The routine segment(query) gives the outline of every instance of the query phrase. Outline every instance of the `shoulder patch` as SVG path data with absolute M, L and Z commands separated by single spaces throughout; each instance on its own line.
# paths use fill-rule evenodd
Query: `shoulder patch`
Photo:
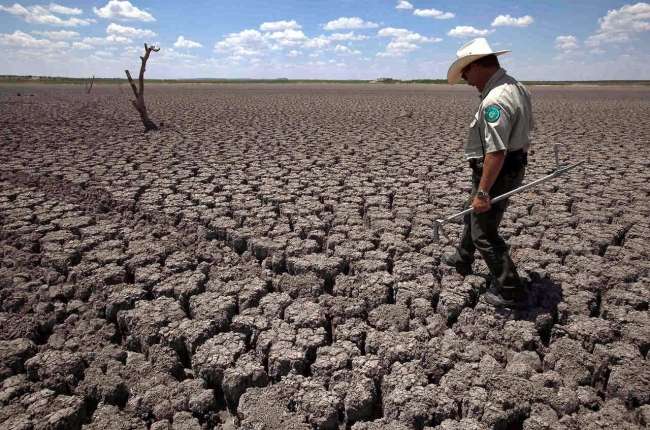
M 485 108 L 484 115 L 486 121 L 490 123 L 497 122 L 501 115 L 501 108 L 497 105 L 489 105 L 489 106 Z

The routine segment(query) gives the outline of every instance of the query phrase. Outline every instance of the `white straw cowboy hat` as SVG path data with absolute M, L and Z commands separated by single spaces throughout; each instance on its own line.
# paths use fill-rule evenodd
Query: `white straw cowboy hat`
M 460 83 L 462 71 L 467 65 L 483 57 L 490 55 L 494 55 L 498 56 L 512 51 L 509 50 L 493 51 L 485 38 L 476 38 L 463 45 L 457 52 L 457 59 L 453 62 L 448 71 L 447 78 L 450 84 Z

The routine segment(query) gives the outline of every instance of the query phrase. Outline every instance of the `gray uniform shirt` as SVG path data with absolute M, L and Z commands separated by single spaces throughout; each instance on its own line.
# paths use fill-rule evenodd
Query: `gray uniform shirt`
M 523 84 L 506 74 L 505 70 L 501 68 L 490 78 L 481 94 L 481 102 L 471 123 L 467 142 L 465 146 L 465 159 L 483 158 L 486 153 L 505 150 L 510 152 L 522 149 L 527 152 L 530 145 L 530 134 L 533 128 L 533 118 L 530 94 Z

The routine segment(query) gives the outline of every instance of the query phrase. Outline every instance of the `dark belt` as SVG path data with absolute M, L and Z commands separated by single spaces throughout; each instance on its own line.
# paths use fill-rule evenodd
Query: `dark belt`
M 523 148 L 512 152 L 507 152 L 505 157 L 503 166 L 501 171 L 508 171 L 516 169 L 527 165 L 527 152 L 523 152 Z M 483 166 L 483 158 L 473 158 L 469 160 L 470 167 L 474 170 L 481 170 Z

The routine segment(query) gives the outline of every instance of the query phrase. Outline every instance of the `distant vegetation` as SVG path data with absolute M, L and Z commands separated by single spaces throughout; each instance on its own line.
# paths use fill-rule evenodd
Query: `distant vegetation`
M 367 83 L 371 81 L 367 80 L 337 80 L 309 79 L 291 80 L 287 78 L 265 79 L 238 79 L 216 78 L 176 79 L 152 79 L 146 78 L 147 83 L 276 83 L 280 84 L 301 83 Z M 5 83 L 33 83 L 56 84 L 82 84 L 88 81 L 89 78 L 48 77 L 44 76 L 28 76 L 0 75 L 0 82 Z M 115 78 L 95 78 L 95 83 L 106 84 L 113 84 L 128 83 L 127 79 Z
M 318 83 L 357 84 L 361 83 L 384 84 L 447 84 L 446 79 L 425 79 L 403 80 L 388 78 L 379 78 L 375 80 L 345 80 L 323 79 L 290 79 L 286 78 L 266 79 L 237 79 L 215 78 L 199 78 L 195 79 L 146 79 L 150 83 L 234 83 L 285 84 L 308 83 Z M 34 76 L 0 75 L 0 83 L 30 83 L 53 84 L 86 84 L 90 78 L 79 78 Z M 529 85 L 572 85 L 576 84 L 589 85 L 650 85 L 650 80 L 602 80 L 598 81 L 523 81 Z M 127 79 L 113 78 L 95 78 L 95 82 L 99 84 L 116 84 L 127 83 Z

